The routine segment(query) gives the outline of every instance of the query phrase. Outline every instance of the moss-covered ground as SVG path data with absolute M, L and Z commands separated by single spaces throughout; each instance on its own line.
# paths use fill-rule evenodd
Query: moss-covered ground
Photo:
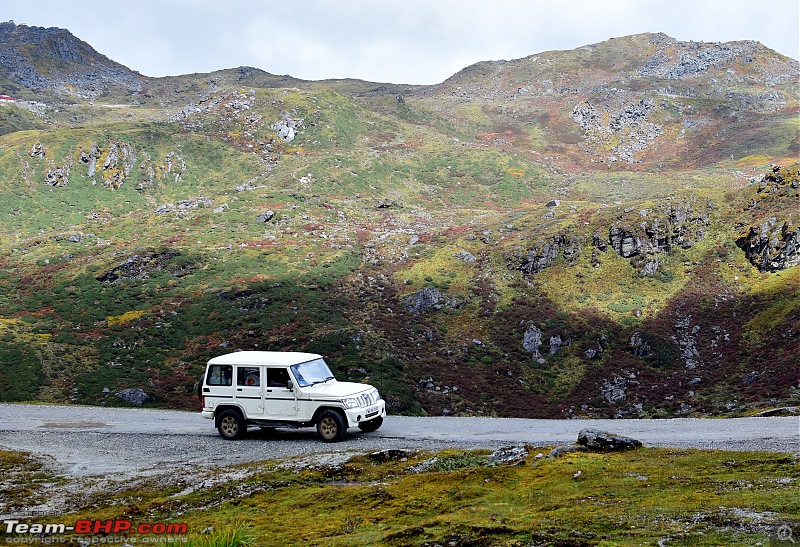
M 228 469 L 196 470 L 188 475 L 111 484 L 74 500 L 58 520 L 65 522 L 80 519 L 125 519 L 137 522 L 186 523 L 192 545 L 307 545 L 330 546 L 380 545 L 401 546 L 525 546 L 529 545 L 596 546 L 660 545 L 703 546 L 765 545 L 776 540 L 780 526 L 800 527 L 800 459 L 794 454 L 712 451 L 645 448 L 625 453 L 570 453 L 554 458 L 543 457 L 549 449 L 529 446 L 527 459 L 512 465 L 489 465 L 487 451 L 407 452 L 384 458 L 360 453 L 337 465 L 266 461 Z M 4 512 L 11 513 L 41 499 L 42 465 L 24 454 L 2 452 L 0 462 L 14 491 L 4 490 Z M 38 522 L 53 522 L 52 516 Z

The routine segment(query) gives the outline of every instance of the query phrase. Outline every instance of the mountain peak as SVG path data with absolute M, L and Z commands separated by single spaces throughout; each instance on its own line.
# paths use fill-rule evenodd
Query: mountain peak
M 75 94 L 85 98 L 93 98 L 103 94 L 111 87 L 121 87 L 138 91 L 139 85 L 137 73 L 97 52 L 92 46 L 76 37 L 68 30 L 56 27 L 49 28 L 16 24 L 12 21 L 0 23 L 0 66 L 9 80 L 24 87 L 40 91 L 50 91 L 62 94 Z

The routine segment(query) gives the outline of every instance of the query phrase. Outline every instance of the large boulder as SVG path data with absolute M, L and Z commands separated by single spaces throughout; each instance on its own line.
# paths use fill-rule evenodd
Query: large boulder
M 578 433 L 578 444 L 584 446 L 589 450 L 602 451 L 620 451 L 636 449 L 642 446 L 641 442 L 632 438 L 619 435 L 590 428 L 585 428 Z

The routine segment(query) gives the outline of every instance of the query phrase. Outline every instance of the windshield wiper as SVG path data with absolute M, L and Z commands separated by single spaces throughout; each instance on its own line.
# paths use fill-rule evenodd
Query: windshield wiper
M 322 383 L 323 383 L 336 378 L 333 376 L 329 376 L 324 379 L 315 381 L 310 384 L 309 384 L 308 388 L 309 387 Z

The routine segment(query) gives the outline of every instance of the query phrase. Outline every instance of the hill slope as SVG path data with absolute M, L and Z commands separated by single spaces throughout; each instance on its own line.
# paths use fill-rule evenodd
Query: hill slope
M 656 33 L 622 38 L 565 52 L 548 52 L 515 61 L 478 63 L 436 86 L 418 87 L 345 80 L 312 83 L 248 68 L 156 79 L 141 76 L 105 58 L 61 29 L 41 29 L 4 23 L 0 35 L 0 76 L 18 101 L 8 104 L 0 145 L 0 265 L 0 382 L 3 399 L 193 406 L 194 383 L 208 357 L 236 349 L 291 349 L 323 353 L 340 377 L 377 384 L 394 412 L 531 416 L 661 416 L 727 413 L 797 401 L 800 321 L 800 225 L 798 221 L 798 63 L 752 42 L 725 44 L 684 43 Z M 39 76 L 25 79 L 14 66 L 30 66 Z M 86 86 L 87 73 L 101 75 Z

